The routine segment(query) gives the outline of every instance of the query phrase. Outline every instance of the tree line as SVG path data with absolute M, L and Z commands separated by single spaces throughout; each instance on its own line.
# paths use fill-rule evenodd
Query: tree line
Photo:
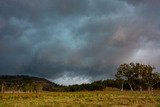
M 116 88 L 122 91 L 125 89 L 126 90 L 132 90 L 130 91 L 138 90 L 143 91 L 141 90 L 146 90 L 151 91 L 154 89 L 159 89 L 160 87 L 160 75 L 159 73 L 154 71 L 155 69 L 155 67 L 154 66 L 137 63 L 130 63 L 128 64 L 121 64 L 117 69 L 117 71 L 114 79 L 101 80 L 90 83 L 86 83 L 78 85 L 71 85 L 67 86 L 59 85 L 55 83 L 49 81 L 43 78 L 34 77 L 26 76 L 18 76 L 20 75 L 14 76 L 0 76 L 0 90 L 2 93 L 6 91 L 19 92 L 37 92 L 46 91 L 57 92 L 55 91 L 64 92 L 68 92 L 83 91 L 87 91 L 104 90 L 109 87 L 114 88 Z

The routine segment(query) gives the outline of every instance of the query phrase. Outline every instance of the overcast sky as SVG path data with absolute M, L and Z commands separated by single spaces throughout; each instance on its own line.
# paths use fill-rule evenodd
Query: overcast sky
M 119 64 L 133 62 L 137 62 L 154 65 L 159 71 L 160 57 L 160 0 L 0 0 L 0 75 L 30 75 L 43 77 L 61 84 L 79 84 L 85 82 L 89 82 L 102 79 L 113 78 Z

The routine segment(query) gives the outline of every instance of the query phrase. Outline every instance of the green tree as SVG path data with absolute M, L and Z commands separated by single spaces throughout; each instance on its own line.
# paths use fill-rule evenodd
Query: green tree
M 121 91 L 123 91 L 124 80 L 125 81 L 127 81 L 130 87 L 131 91 L 133 91 L 133 86 L 132 88 L 133 80 L 134 70 L 133 69 L 131 65 L 132 65 L 132 63 L 130 64 L 122 64 L 118 67 L 117 72 L 115 76 L 117 81 L 120 81 L 121 83 Z
M 154 72 L 152 71 L 156 68 L 150 65 L 146 65 L 138 63 L 132 63 L 128 64 L 122 64 L 118 67 L 117 72 L 115 76 L 117 80 L 117 81 L 121 82 L 121 90 L 123 90 L 123 87 L 124 81 L 128 81 L 127 82 L 129 85 L 131 90 L 133 90 L 133 85 L 136 86 L 138 86 L 139 90 L 142 91 L 143 87 L 147 87 L 149 91 L 153 89 L 151 88 L 160 81 L 160 74 L 156 72 Z
M 155 73 L 147 73 L 144 78 L 145 83 L 146 87 L 147 85 L 148 91 L 152 91 L 153 90 L 153 86 L 159 82 L 160 82 L 160 74 L 157 72 L 153 72 Z

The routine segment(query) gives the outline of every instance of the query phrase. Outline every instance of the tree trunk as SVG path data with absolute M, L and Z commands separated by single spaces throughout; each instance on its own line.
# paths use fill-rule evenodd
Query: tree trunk
M 153 86 L 148 86 L 148 91 L 150 94 L 153 90 Z
M 139 86 L 139 90 L 142 91 L 142 86 Z
M 122 81 L 121 87 L 121 91 L 123 91 L 123 89 L 124 83 Z
M 132 90 L 133 92 L 132 84 L 129 84 L 131 92 Z
M 153 86 L 151 86 L 151 91 L 153 91 Z
M 148 92 L 150 92 L 150 87 L 148 87 Z
M 4 84 L 2 83 L 1 89 L 1 93 L 4 93 Z

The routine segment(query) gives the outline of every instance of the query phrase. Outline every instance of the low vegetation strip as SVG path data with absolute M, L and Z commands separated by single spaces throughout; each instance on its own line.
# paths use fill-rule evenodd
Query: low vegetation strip
M 40 107 L 44 106 L 51 107 L 94 107 L 103 107 L 110 106 L 119 107 L 124 106 L 137 107 L 153 107 L 160 106 L 160 91 L 154 91 L 151 93 L 146 92 L 148 91 L 141 92 L 137 91 L 133 92 L 129 91 L 122 91 L 124 92 L 118 91 L 110 91 L 104 90 L 106 91 L 100 91 L 72 92 L 53 92 L 33 93 L 16 93 L 12 94 L 10 93 L 6 93 L 0 94 L 0 107 L 14 106 L 17 107 Z

